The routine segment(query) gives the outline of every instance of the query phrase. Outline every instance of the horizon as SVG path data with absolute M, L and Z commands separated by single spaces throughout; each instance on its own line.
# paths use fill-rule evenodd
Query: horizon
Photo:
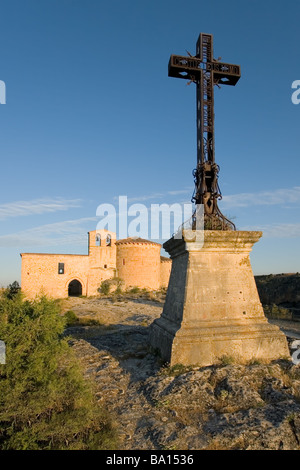
M 0 211 L 0 285 L 4 287 L 21 279 L 20 253 L 83 254 L 88 250 L 85 232 L 95 230 L 98 222 L 97 207 L 102 204 L 117 205 L 118 196 L 126 195 L 130 204 L 143 204 L 149 209 L 151 204 L 184 204 L 190 201 L 194 188 L 192 172 L 196 165 L 196 92 L 194 84 L 168 77 L 168 62 L 171 54 L 186 55 L 186 49 L 193 55 L 200 32 L 214 34 L 214 57 L 222 56 L 222 62 L 241 65 L 241 77 L 236 86 L 215 88 L 216 163 L 220 166 L 219 182 L 223 197 L 219 204 L 220 210 L 236 224 L 238 230 L 260 230 L 264 235 L 250 254 L 254 275 L 299 273 L 300 207 L 300 166 L 298 144 L 300 113 L 297 85 L 300 73 L 296 58 L 300 34 L 298 23 L 300 7 L 296 0 L 273 2 L 266 0 L 263 5 L 257 0 L 242 5 L 236 0 L 214 0 L 208 4 L 193 0 L 187 6 L 177 0 L 160 2 L 132 0 L 128 2 L 117 0 L 111 2 L 59 0 L 39 2 L 35 0 L 12 0 L 1 8 L 0 84 L 5 84 L 0 93 L 0 108 L 2 172 Z M 161 243 L 167 240 L 161 238 L 153 240 Z

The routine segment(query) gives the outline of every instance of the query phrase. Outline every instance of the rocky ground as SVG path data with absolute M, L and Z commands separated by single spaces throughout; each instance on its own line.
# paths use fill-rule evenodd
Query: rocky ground
M 110 412 L 119 435 L 119 450 L 160 450 L 237 449 L 300 450 L 300 365 L 294 365 L 290 359 L 267 364 L 255 363 L 246 366 L 224 363 L 210 367 L 179 367 L 169 368 L 163 365 L 158 357 L 151 352 L 147 341 L 149 326 L 161 313 L 163 304 L 143 299 L 123 299 L 118 301 L 96 298 L 71 298 L 63 302 L 63 311 L 72 310 L 82 320 L 99 320 L 99 325 L 69 327 L 66 332 L 72 337 L 71 343 L 87 374 L 95 384 L 97 398 Z M 291 323 L 288 329 L 300 332 L 300 323 Z

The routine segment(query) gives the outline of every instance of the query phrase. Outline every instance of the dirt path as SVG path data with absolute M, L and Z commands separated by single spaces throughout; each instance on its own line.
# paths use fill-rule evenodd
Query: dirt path
M 87 375 L 96 383 L 96 392 L 98 400 L 111 410 L 114 416 L 114 420 L 118 422 L 118 431 L 121 449 L 160 449 L 163 445 L 156 437 L 162 424 L 165 432 L 167 418 L 148 401 L 141 390 L 141 383 L 158 371 L 161 365 L 157 357 L 150 353 L 147 340 L 148 332 L 148 326 L 162 313 L 162 304 L 145 300 L 141 301 L 121 301 L 112 303 L 110 300 L 73 298 L 68 300 L 64 306 L 64 310 L 72 309 L 77 316 L 84 318 L 90 318 L 100 321 L 103 326 L 87 327 L 73 327 L 68 329 L 68 333 L 75 339 L 73 345 L 76 352 L 83 362 Z
M 281 320 L 273 319 L 269 319 L 269 322 L 275 324 L 288 336 L 293 337 L 296 339 L 300 339 L 300 323 L 299 321 Z

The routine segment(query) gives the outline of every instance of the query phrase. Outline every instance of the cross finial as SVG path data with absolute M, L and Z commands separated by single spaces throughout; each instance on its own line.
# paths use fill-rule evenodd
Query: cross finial
M 171 55 L 169 63 L 169 76 L 178 78 L 187 79 L 191 82 L 195 82 L 197 90 L 197 167 L 194 171 L 195 185 L 195 193 L 192 200 L 197 204 L 204 204 L 205 228 L 210 229 L 220 229 L 224 230 L 235 229 L 234 224 L 223 216 L 217 204 L 217 200 L 222 198 L 218 183 L 218 178 L 219 166 L 215 163 L 214 126 L 214 85 L 235 85 L 241 76 L 239 65 L 219 62 L 220 58 L 216 61 L 213 57 L 213 36 L 210 34 L 201 33 L 197 41 L 196 48 L 196 55 L 192 56 L 189 52 L 187 57 L 175 55 Z

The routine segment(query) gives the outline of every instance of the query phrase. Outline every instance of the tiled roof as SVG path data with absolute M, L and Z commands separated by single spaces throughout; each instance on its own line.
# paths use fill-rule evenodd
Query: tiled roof
M 130 238 L 121 239 L 116 241 L 116 244 L 149 244 L 162 246 L 160 244 L 155 242 L 138 237 L 128 237 Z

